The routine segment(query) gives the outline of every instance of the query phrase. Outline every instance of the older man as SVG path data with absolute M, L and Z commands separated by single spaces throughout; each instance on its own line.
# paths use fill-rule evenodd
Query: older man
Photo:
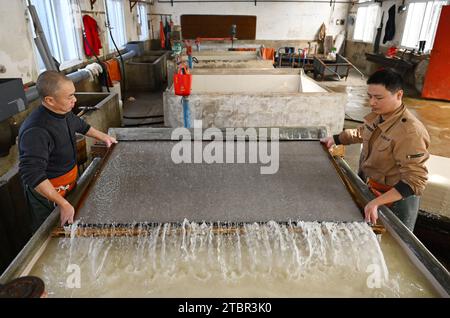
M 429 134 L 421 122 L 410 112 L 406 108 L 402 100 L 403 95 L 402 78 L 397 74 L 388 70 L 380 70 L 371 75 L 367 82 L 369 103 L 373 111 L 364 118 L 364 124 L 356 129 L 348 129 L 337 135 L 320 140 L 328 147 L 338 144 L 350 144 L 359 143 L 363 144 L 360 162 L 359 176 L 367 182 L 368 186 L 377 197 L 365 206 L 365 216 L 367 221 L 376 223 L 378 216 L 378 206 L 383 205 L 389 205 L 391 209 L 404 224 L 412 231 L 414 227 L 418 213 L 419 205 L 419 197 L 425 188 L 428 172 L 425 166 L 425 162 L 429 157 L 428 149 L 430 141 Z
M 74 214 L 74 208 L 65 198 L 66 194 L 75 186 L 78 173 L 76 159 L 76 144 L 75 133 L 80 133 L 104 142 L 108 147 L 117 142 L 114 138 L 91 127 L 83 120 L 71 112 L 76 102 L 74 85 L 71 80 L 61 73 L 53 71 L 46 71 L 39 76 L 36 85 L 42 104 L 29 115 L 22 125 L 19 132 L 19 146 L 20 160 L 19 169 L 25 188 L 26 196 L 32 212 L 32 226 L 33 232 L 44 222 L 57 204 L 60 209 L 60 217 L 61 225 L 73 222 Z

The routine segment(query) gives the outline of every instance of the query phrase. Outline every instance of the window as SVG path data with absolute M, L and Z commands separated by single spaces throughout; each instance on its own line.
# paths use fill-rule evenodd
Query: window
M 127 42 L 125 30 L 124 9 L 123 0 L 106 0 L 107 7 L 108 11 L 108 17 L 111 29 L 112 35 L 117 46 L 120 49 L 124 48 Z M 111 39 L 111 36 L 108 34 L 109 51 L 111 52 L 115 50 L 115 47 Z
M 426 41 L 424 51 L 427 52 L 432 48 L 442 6 L 447 4 L 448 1 L 418 1 L 416 2 L 409 3 L 408 8 L 406 21 L 401 44 L 403 47 L 412 48 L 418 48 L 419 44 L 419 41 Z
M 138 8 L 138 21 L 140 30 L 139 39 L 140 41 L 147 40 L 149 37 L 148 26 L 147 9 L 147 5 L 143 3 L 139 3 Z
M 380 7 L 379 4 L 375 4 L 364 4 L 360 6 L 357 11 L 355 27 L 354 32 L 353 39 L 358 41 L 369 42 L 369 43 L 373 42 L 376 28 L 376 23 L 379 10 Z
M 51 52 L 53 56 L 60 64 L 60 71 L 80 63 L 82 58 L 81 43 L 81 34 L 77 27 L 75 20 L 77 16 L 75 11 L 76 7 L 71 0 L 32 0 L 31 2 L 35 7 L 47 41 Z M 39 54 L 39 70 L 45 70 L 45 66 Z

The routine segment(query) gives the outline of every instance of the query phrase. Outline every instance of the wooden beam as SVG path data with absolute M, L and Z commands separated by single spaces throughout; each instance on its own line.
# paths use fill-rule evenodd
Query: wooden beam
M 139 1 L 129 0 L 130 10 L 131 13 L 132 11 L 132 10 L 136 5 Z
M 133 236 L 147 236 L 155 229 L 150 226 L 145 226 L 141 227 L 138 225 L 129 225 L 117 225 L 113 227 L 105 225 L 96 225 L 84 227 L 78 227 L 74 232 L 75 237 L 110 237 Z M 240 226 L 234 226 L 226 228 L 213 227 L 212 232 L 215 234 L 220 234 L 224 235 L 235 234 L 245 235 L 246 231 L 244 227 Z M 51 237 L 66 237 L 71 235 L 70 231 L 65 230 L 63 227 L 57 227 L 51 232 Z M 372 225 L 371 227 L 374 233 L 380 235 L 384 234 L 386 230 L 383 225 Z M 181 227 L 177 227 L 167 233 L 169 235 L 181 233 L 183 231 L 189 231 L 191 230 L 186 230 Z M 301 233 L 303 232 L 303 228 L 288 228 L 288 232 Z
M 130 10 L 131 13 L 133 11 L 131 10 L 135 7 L 137 3 L 143 3 L 148 5 L 152 5 L 153 3 L 152 1 L 136 0 L 129 0 Z

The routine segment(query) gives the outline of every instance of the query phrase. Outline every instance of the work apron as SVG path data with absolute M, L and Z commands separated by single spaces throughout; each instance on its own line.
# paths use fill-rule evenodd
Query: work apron
M 67 194 L 69 192 L 75 187 L 78 171 L 77 165 L 75 165 L 70 171 L 63 175 L 55 178 L 49 179 L 49 180 L 55 189 L 61 196 L 65 197 Z
M 32 211 L 31 216 L 31 225 L 33 234 L 37 230 L 54 209 L 56 205 L 51 201 L 46 198 L 40 194 L 30 186 L 26 185 L 25 188 L 25 195 L 28 203 Z M 60 195 L 64 197 L 75 187 L 76 183 L 76 179 L 78 174 L 78 169 L 76 164 L 70 171 L 63 175 L 49 180 L 55 189 Z
M 417 195 L 413 195 L 391 203 L 385 204 L 405 225 L 410 231 L 413 231 L 417 218 L 419 209 L 420 199 Z M 367 184 L 372 193 L 377 197 L 388 191 L 394 187 L 378 183 L 373 180 L 368 178 Z

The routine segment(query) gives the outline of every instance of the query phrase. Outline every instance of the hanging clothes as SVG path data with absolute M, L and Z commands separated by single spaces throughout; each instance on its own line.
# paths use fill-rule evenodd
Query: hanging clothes
M 274 61 L 275 55 L 275 49 L 273 48 L 261 48 L 261 54 L 263 59 L 266 60 L 270 60 Z
M 163 21 L 161 16 L 160 25 L 160 39 L 161 47 L 163 50 L 166 46 L 165 45 L 165 35 Z
M 171 49 L 170 40 L 171 27 L 170 26 L 166 15 L 165 20 L 165 45 L 166 49 Z
M 100 50 L 102 47 L 101 41 L 99 35 L 99 29 L 96 20 L 88 15 L 84 15 L 82 19 L 83 19 L 83 24 L 86 36 L 84 40 L 84 49 L 86 56 L 90 57 L 91 56 L 100 54 Z
M 389 10 L 388 13 L 388 20 L 386 24 L 385 32 L 383 40 L 383 44 L 384 44 L 388 41 L 389 41 L 393 40 L 395 33 L 395 19 L 396 9 L 395 11 L 396 6 L 394 5 L 392 5 Z
M 121 72 L 119 63 L 117 59 L 111 59 L 103 62 L 106 67 L 108 74 L 108 79 L 107 79 L 109 87 L 113 87 L 113 81 L 120 81 L 121 79 Z

